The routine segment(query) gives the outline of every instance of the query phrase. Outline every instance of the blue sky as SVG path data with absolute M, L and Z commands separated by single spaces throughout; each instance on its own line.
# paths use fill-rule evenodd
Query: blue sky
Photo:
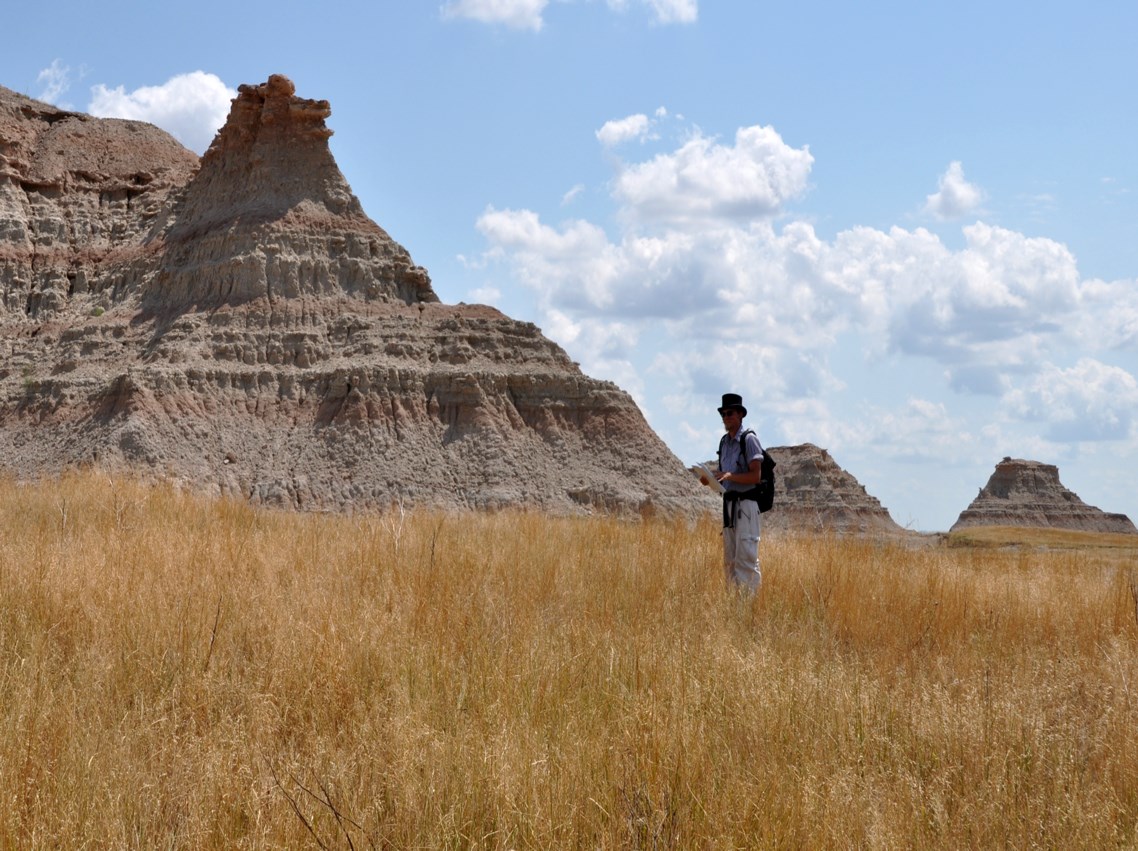
M 827 448 L 904 526 L 947 530 L 1005 454 L 1059 465 L 1062 482 L 1092 505 L 1138 517 L 1138 325 L 1138 5 L 1132 2 L 768 3 L 761 0 L 457 0 L 416 3 L 217 3 L 19 4 L 5 13 L 8 42 L 0 56 L 0 84 L 74 110 L 153 121 L 201 153 L 224 118 L 237 86 L 285 73 L 303 96 L 331 101 L 332 152 L 367 212 L 427 268 L 443 302 L 490 302 L 515 318 L 536 322 L 593 376 L 613 380 L 633 395 L 653 427 L 685 463 L 712 457 L 721 427 L 715 409 L 722 392 L 741 392 L 764 445 L 811 442 Z

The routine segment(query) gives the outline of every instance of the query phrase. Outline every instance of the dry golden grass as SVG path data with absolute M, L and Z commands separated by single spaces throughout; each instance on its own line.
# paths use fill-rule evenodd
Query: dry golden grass
M 1060 548 L 1091 549 L 1107 548 L 1121 550 L 1131 557 L 1138 559 L 1138 536 L 1131 534 L 1089 532 L 1056 528 L 1030 527 L 982 526 L 962 529 L 947 535 L 949 546 L 1018 546 Z
M 87 473 L 33 487 L 0 482 L 0 842 L 2 848 L 1138 848 L 1138 609 L 1135 567 L 1108 548 L 1062 550 L 910 549 L 872 541 L 795 538 L 763 541 L 764 589 L 756 602 L 738 598 L 722 588 L 717 526 L 496 515 L 390 514 L 336 517 L 274 513 Z

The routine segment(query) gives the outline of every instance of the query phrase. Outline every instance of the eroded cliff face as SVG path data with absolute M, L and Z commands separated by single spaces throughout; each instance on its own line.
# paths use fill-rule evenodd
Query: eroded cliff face
M 327 148 L 328 102 L 298 99 L 289 80 L 275 76 L 259 86 L 242 86 L 225 126 L 201 161 L 153 126 L 64 113 L 0 88 L 0 469 L 24 478 L 79 464 L 146 472 L 261 503 L 313 509 L 351 509 L 392 504 L 487 508 L 525 506 L 554 511 L 703 513 L 716 504 L 650 429 L 632 399 L 615 385 L 587 377 L 534 325 L 513 320 L 490 307 L 439 304 L 426 272 L 363 212 Z
M 775 509 L 763 515 L 764 527 L 771 529 L 786 529 L 827 534 L 898 535 L 906 531 L 893 520 L 887 509 L 860 484 L 856 478 L 836 463 L 828 451 L 812 444 L 805 444 L 769 448 L 776 463 Z
M 0 317 L 9 323 L 37 324 L 71 308 L 82 310 L 107 309 L 138 296 L 154 265 L 154 254 L 171 219 L 173 196 L 182 191 L 199 166 L 197 157 L 161 130 L 141 122 L 101 119 L 62 111 L 0 88 Z
M 1127 515 L 1106 512 L 1085 503 L 1074 493 L 1061 484 L 1057 466 L 1028 460 L 1005 457 L 996 467 L 988 482 L 952 527 L 952 531 L 975 526 L 1015 526 L 1042 527 L 1113 533 L 1134 533 L 1138 531 Z
M 156 281 L 146 290 L 143 306 L 156 312 L 190 307 L 199 310 L 265 298 L 271 303 L 285 299 L 351 296 L 369 301 L 438 302 L 426 271 L 413 263 L 408 252 L 366 216 L 332 157 L 327 141 L 332 132 L 324 124 L 331 111 L 328 102 L 297 98 L 291 81 L 277 75 L 259 86 L 241 86 L 227 122 L 201 160 L 201 171 L 189 186 L 167 235 Z

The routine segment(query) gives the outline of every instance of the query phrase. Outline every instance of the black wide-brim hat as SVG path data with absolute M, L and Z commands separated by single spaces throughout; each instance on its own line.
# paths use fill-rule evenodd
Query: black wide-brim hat
M 743 404 L 741 395 L 731 393 L 723 394 L 721 406 L 718 410 L 721 416 L 726 410 L 738 410 L 744 418 L 747 414 L 747 409 Z

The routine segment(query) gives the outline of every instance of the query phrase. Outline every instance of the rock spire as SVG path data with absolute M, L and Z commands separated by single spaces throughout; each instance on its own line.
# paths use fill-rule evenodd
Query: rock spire
M 438 301 L 425 270 L 415 265 L 407 251 L 367 217 L 334 160 L 327 142 L 333 132 L 324 125 L 331 112 L 328 101 L 297 98 L 291 80 L 275 74 L 265 84 L 240 86 L 227 121 L 203 157 L 199 174 L 192 182 L 165 239 L 166 247 L 157 277 L 143 299 L 144 306 L 157 311 L 192 307 L 202 309 L 266 298 L 270 303 L 287 298 L 341 296 L 408 304 Z

